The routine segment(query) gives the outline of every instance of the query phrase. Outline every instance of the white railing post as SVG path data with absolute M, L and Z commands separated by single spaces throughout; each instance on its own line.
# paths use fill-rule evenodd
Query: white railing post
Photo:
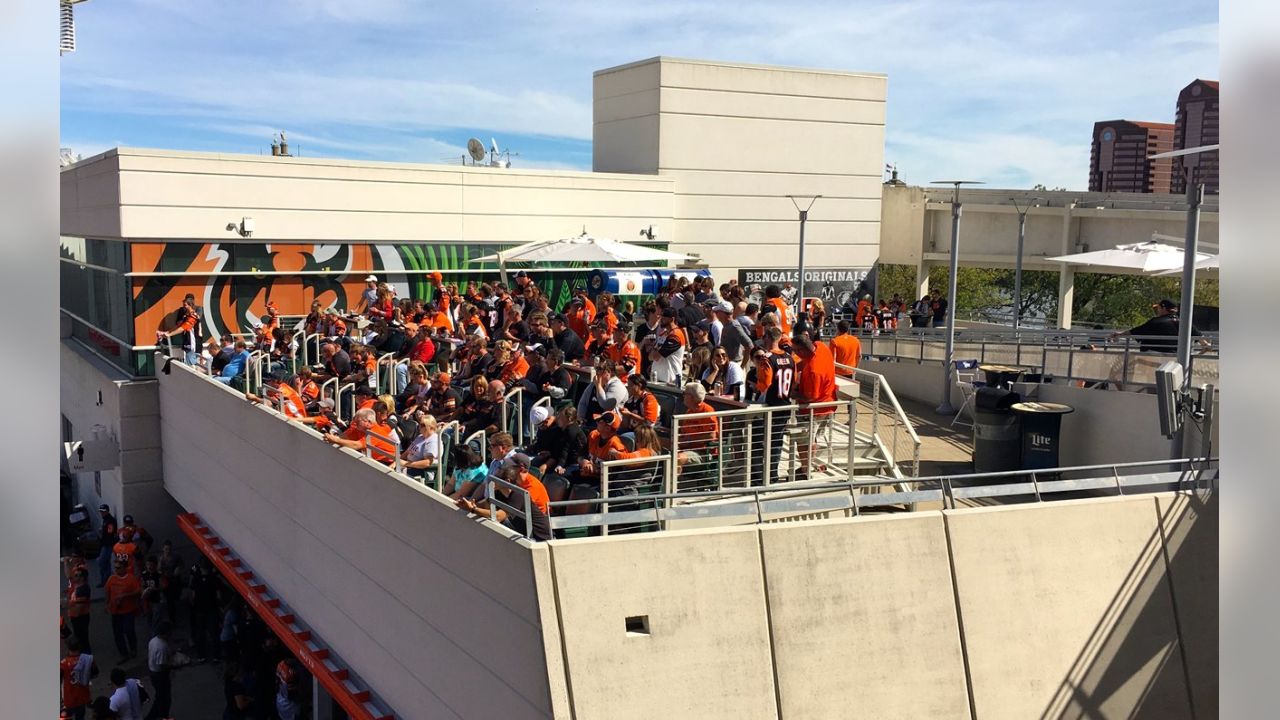
M 354 396 L 355 383 L 353 382 L 338 387 L 335 397 L 335 412 L 338 418 L 344 422 L 349 423 L 351 422 L 356 411 Z M 342 398 L 344 393 L 349 390 L 352 392 L 351 412 L 346 418 L 343 417 Z

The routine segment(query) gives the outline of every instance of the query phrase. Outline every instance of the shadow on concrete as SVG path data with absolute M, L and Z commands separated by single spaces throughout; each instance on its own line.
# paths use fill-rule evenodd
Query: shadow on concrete
M 1040 720 L 1125 717 L 1163 720 L 1182 717 L 1206 720 L 1218 716 L 1218 607 L 1217 596 L 1218 526 L 1216 493 L 1206 492 L 1158 496 L 1160 524 L 1136 563 Z

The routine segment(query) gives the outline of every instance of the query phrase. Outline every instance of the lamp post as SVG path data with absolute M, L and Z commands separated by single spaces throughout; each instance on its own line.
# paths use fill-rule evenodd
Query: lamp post
M 1019 205 L 1018 198 L 1011 198 L 1019 217 L 1019 223 L 1017 249 L 1015 277 L 1013 327 L 1017 331 L 1020 327 L 1020 314 L 1022 294 L 1022 279 L 1026 221 L 1026 215 L 1032 207 L 1038 207 L 1042 198 L 1034 197 L 1027 200 L 1028 205 L 1024 208 Z
M 802 210 L 795 196 L 787 195 L 799 213 L 800 226 L 799 233 L 798 272 L 797 317 L 804 307 L 805 271 L 804 255 L 805 237 L 805 226 L 809 211 L 813 205 L 822 195 L 811 196 L 808 205 Z
M 951 403 L 951 375 L 954 365 L 954 337 L 955 325 L 960 221 L 962 205 L 960 201 L 960 186 L 964 184 L 984 184 L 980 181 L 948 180 L 946 181 L 932 181 L 931 184 L 948 184 L 954 187 L 951 215 L 952 225 L 949 265 L 948 302 L 946 321 L 946 339 L 942 381 L 941 401 L 936 411 L 939 415 L 954 414 L 956 410 Z

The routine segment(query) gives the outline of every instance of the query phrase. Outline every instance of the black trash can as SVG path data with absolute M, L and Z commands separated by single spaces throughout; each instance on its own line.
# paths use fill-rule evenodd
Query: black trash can
M 973 460 L 974 472 L 999 472 L 1019 469 L 1021 458 L 1021 438 L 1019 417 L 1009 409 L 1021 399 L 1019 393 L 1002 388 L 981 387 L 976 389 L 974 401 L 974 445 Z
M 1056 468 L 1060 466 L 1059 454 L 1062 416 L 1075 411 L 1071 406 L 1058 403 L 1046 403 L 1029 401 L 1016 403 L 1011 409 L 1021 420 L 1021 469 L 1034 470 Z

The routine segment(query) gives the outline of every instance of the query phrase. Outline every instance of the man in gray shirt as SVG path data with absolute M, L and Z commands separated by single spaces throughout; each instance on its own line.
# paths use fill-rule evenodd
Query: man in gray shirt
M 752 338 L 750 333 L 740 321 L 740 310 L 736 312 L 734 308 L 728 301 L 722 301 L 714 309 L 716 317 L 722 325 L 721 335 L 719 344 L 726 352 L 731 361 L 741 364 L 744 360 L 747 349 L 752 346 Z M 745 309 L 745 303 L 739 303 L 740 308 Z
M 148 644 L 148 668 L 155 693 L 154 701 L 144 720 L 155 720 L 169 717 L 172 696 L 171 685 L 171 675 L 173 659 L 173 651 L 169 639 L 172 624 L 167 620 L 161 620 L 156 624 L 155 635 Z
M 594 414 L 622 408 L 628 398 L 626 386 L 616 375 L 616 365 L 612 360 L 602 359 L 595 365 L 593 382 L 584 390 L 579 400 L 577 408 L 579 418 L 589 418 Z

